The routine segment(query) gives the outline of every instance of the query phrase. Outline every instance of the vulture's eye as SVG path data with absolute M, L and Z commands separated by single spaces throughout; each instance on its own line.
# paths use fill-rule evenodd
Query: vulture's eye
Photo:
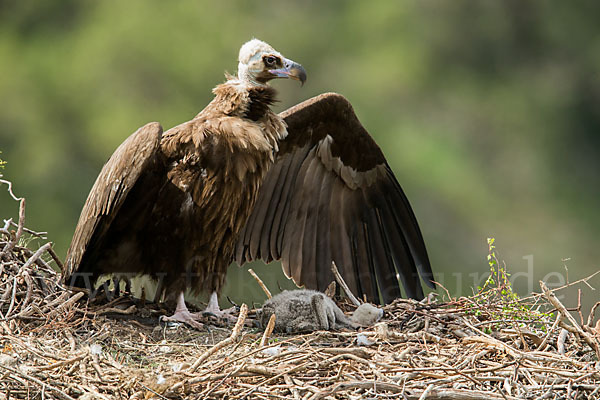
M 267 66 L 275 66 L 277 59 L 276 57 L 272 56 L 266 56 L 265 58 L 264 56 L 264 61 Z

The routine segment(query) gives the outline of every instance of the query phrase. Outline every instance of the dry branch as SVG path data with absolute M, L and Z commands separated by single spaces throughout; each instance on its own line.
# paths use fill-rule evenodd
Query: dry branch
M 347 296 L 353 304 L 357 307 L 361 305 L 361 303 L 350 290 L 340 273 L 334 261 L 332 261 L 331 265 L 331 269 L 338 284 L 342 287 Z
M 276 314 L 271 314 L 270 318 L 263 334 L 262 338 L 260 342 L 260 347 L 262 347 L 266 345 L 268 339 L 272 333 L 274 329 L 276 320 Z
M 234 327 L 230 337 L 222 341 L 208 350 L 197 359 L 192 365 L 189 369 L 189 372 L 193 372 L 209 357 L 221 349 L 231 344 L 236 342 L 239 338 L 248 312 L 248 308 L 246 304 L 242 304 L 239 316 L 235 326 Z
M 255 272 L 254 270 L 250 268 L 248 271 L 254 278 L 265 293 L 266 294 L 268 299 L 271 299 L 272 297 L 271 293 L 264 283 L 260 278 Z
M 556 308 L 563 318 L 569 320 L 571 326 L 564 324 L 562 320 L 558 323 L 565 329 L 576 334 L 588 344 L 596 353 L 597 357 L 600 357 L 600 349 L 598 341 L 591 335 L 583 330 L 568 311 L 564 305 L 559 301 L 555 294 L 550 291 L 549 290 L 543 281 L 540 281 L 540 285 L 544 294 L 550 303 Z

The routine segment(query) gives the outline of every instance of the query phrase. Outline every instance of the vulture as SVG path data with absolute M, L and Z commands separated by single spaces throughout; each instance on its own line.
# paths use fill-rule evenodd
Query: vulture
M 298 286 L 323 291 L 334 278 L 330 266 L 334 261 L 352 293 L 375 303 L 388 303 L 402 295 L 417 299 L 424 298 L 420 279 L 434 289 L 433 275 L 422 235 L 413 211 L 381 150 L 358 120 L 350 103 L 340 94 L 325 93 L 303 102 L 277 115 L 270 108 L 276 100 L 276 91 L 268 82 L 282 77 L 304 82 L 307 74 L 301 65 L 287 58 L 263 41 L 252 39 L 240 48 L 237 76 L 226 75 L 227 80 L 213 89 L 214 99 L 194 118 L 164 132 L 160 124 L 153 122 L 141 127 L 124 141 L 105 164 L 95 182 L 82 209 L 64 265 L 63 278 L 67 286 L 91 289 L 102 274 L 118 276 L 145 275 L 158 280 L 163 293 L 177 298 L 176 312 L 166 320 L 183 321 L 199 328 L 201 315 L 189 312 L 184 301 L 184 291 L 211 294 L 206 311 L 223 318 L 225 312 L 219 309 L 218 295 L 224 284 L 227 268 L 234 261 L 240 265 L 253 260 L 280 260 L 286 276 Z

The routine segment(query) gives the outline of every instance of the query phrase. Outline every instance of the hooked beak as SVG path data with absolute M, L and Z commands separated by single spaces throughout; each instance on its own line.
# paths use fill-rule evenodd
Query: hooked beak
M 283 68 L 269 70 L 269 72 L 278 78 L 289 78 L 300 81 L 302 85 L 303 85 L 307 78 L 306 72 L 303 67 L 299 64 L 291 60 L 283 58 L 283 62 L 284 64 Z

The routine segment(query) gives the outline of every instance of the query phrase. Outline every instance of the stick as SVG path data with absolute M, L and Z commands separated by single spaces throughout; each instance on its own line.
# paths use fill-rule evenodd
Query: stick
M 8 186 L 8 191 L 11 196 L 15 201 L 19 201 L 23 199 L 21 198 L 16 196 L 12 191 L 12 183 L 13 182 L 1 179 L 0 178 L 0 183 L 7 184 Z
M 555 292 L 575 285 L 582 282 L 591 287 L 587 282 L 594 277 L 599 274 L 600 274 L 600 269 L 587 277 L 578 280 L 564 285 L 563 286 L 551 289 L 548 289 L 550 293 L 554 293 Z M 544 295 L 544 293 L 534 293 L 531 295 L 520 299 L 523 301 L 538 297 Z M 592 290 L 596 290 L 593 288 L 592 286 Z
M 47 314 L 49 318 L 53 317 L 76 302 L 82 297 L 84 296 L 84 292 L 78 292 L 62 303 L 58 305 L 55 309 L 51 311 Z
M 269 290 L 264 283 L 253 270 L 253 269 L 249 268 L 248 271 L 255 279 L 258 283 L 269 299 L 273 298 Z
M 50 248 L 51 248 L 51 243 L 49 242 L 40 247 L 26 262 L 22 267 L 23 268 L 27 268 L 29 267 L 40 258 L 40 256 Z
M 595 312 L 598 306 L 600 306 L 600 302 L 596 302 L 592 308 L 588 316 L 587 322 L 587 326 L 590 327 L 591 327 L 593 323 L 594 317 Z
M 9 240 L 10 238 L 10 233 L 8 230 L 8 229 L 12 223 L 12 218 L 9 219 L 4 221 L 5 224 L 3 228 L 0 228 L 0 232 L 5 233 L 3 234 L 9 235 Z
M 235 369 L 230 372 L 224 377 L 223 377 L 219 383 L 210 388 L 209 388 L 208 392 L 204 393 L 202 393 L 202 398 L 209 398 L 209 395 L 222 385 L 230 376 L 235 375 L 242 369 L 243 369 L 246 363 L 244 361 L 241 366 Z
M 55 270 L 48 265 L 41 257 L 38 257 L 34 262 L 40 267 L 44 269 L 44 272 L 50 275 L 55 275 L 57 274 Z M 34 255 L 34 252 L 29 249 L 25 247 L 15 246 L 15 250 L 16 249 L 23 252 L 26 256 L 31 257 Z
M 74 363 L 81 360 L 87 356 L 87 354 L 83 353 L 71 359 L 56 362 L 45 366 L 37 367 L 37 371 L 48 370 L 57 368 Z
M 241 307 L 239 316 L 235 326 L 230 337 L 220 342 L 208 350 L 204 353 L 189 367 L 187 372 L 195 372 L 198 367 L 208 358 L 219 350 L 237 341 L 241 333 L 248 311 L 248 306 L 244 303 Z
M 52 258 L 61 270 L 61 271 L 64 270 L 64 266 L 62 262 L 58 256 L 55 252 L 53 248 L 54 247 L 50 247 L 48 250 L 48 252 Z M 51 246 L 54 244 L 52 243 L 51 243 Z
M 430 394 L 435 387 L 434 384 L 430 384 L 423 392 L 419 398 L 419 400 L 423 400 L 427 399 Z
M 595 339 L 581 328 L 577 323 L 573 317 L 566 309 L 563 304 L 559 301 L 555 294 L 550 291 L 547 287 L 543 281 L 540 281 L 540 285 L 544 294 L 548 300 L 571 324 L 576 332 L 596 353 L 599 358 L 600 356 L 600 349 Z
M 300 395 L 297 388 L 295 387 L 291 377 L 289 375 L 285 374 L 283 377 L 286 384 L 290 386 L 290 390 L 295 399 L 298 400 L 300 399 Z
M 264 333 L 261 340 L 259 347 L 264 347 L 275 326 L 276 316 L 276 314 L 272 314 L 269 320 Z
M 40 232 L 34 231 L 26 227 L 23 227 L 23 231 L 37 237 L 42 239 L 46 239 L 46 236 L 48 232 Z M 12 226 L 17 227 L 19 225 L 12 221 L 12 219 L 11 218 L 10 222 Z
M 6 320 L 11 314 L 12 313 L 15 302 L 16 296 L 17 280 L 17 276 L 16 275 L 13 279 L 13 285 L 12 290 L 11 299 L 8 310 L 5 316 Z
M 47 388 L 52 391 L 56 393 L 57 397 L 67 400 L 75 400 L 74 398 L 68 395 L 59 389 L 51 385 L 33 377 L 26 374 L 16 369 L 11 368 L 4 365 L 0 364 L 0 368 L 2 368 L 15 374 L 25 379 L 35 383 L 43 388 Z
M 358 299 L 354 296 L 343 279 L 334 261 L 332 261 L 331 268 L 332 271 L 338 284 L 343 288 L 346 294 L 353 304 L 357 307 L 361 305 L 361 304 Z
M 25 198 L 17 199 L 14 200 L 20 200 L 19 217 L 19 222 L 18 226 L 17 231 L 14 238 L 7 243 L 4 248 L 0 254 L 0 258 L 7 254 L 12 250 L 19 240 L 23 232 L 24 227 L 25 215 Z M 0 182 L 4 182 L 1 179 Z M 10 184 L 9 186 L 9 192 L 10 190 Z
M 239 398 L 246 398 L 260 387 L 263 387 L 269 383 L 285 375 L 289 375 L 293 372 L 304 369 L 308 365 L 313 363 L 312 361 L 308 361 L 301 364 L 293 367 L 280 373 L 269 378 L 255 385 L 250 389 L 243 393 Z M 304 360 L 310 356 L 304 356 L 295 361 Z
M 21 310 L 21 314 L 23 312 L 31 299 L 32 294 L 34 286 L 33 280 L 28 272 L 29 271 L 22 270 L 22 275 L 25 281 L 27 287 L 25 299 L 23 301 L 20 306 Z

